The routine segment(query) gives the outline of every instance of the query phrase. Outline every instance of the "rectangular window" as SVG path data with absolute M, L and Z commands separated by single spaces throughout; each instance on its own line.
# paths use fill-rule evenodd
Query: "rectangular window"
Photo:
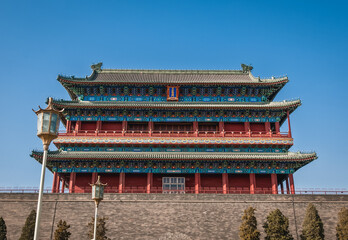
M 172 193 L 176 194 L 181 193 L 185 193 L 185 178 L 183 177 L 163 177 L 162 180 L 162 187 L 163 193 Z

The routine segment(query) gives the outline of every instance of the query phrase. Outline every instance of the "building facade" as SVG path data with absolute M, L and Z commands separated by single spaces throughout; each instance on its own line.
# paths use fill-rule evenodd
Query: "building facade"
M 295 194 L 295 189 L 293 175 L 295 171 L 317 158 L 315 153 L 291 153 L 289 149 L 293 144 L 290 122 L 290 114 L 301 104 L 300 100 L 276 102 L 272 100 L 288 81 L 287 77 L 264 79 L 251 75 L 252 67 L 242 64 L 242 70 L 130 70 L 102 69 L 102 63 L 91 66 L 93 71 L 90 76 L 83 78 L 68 77 L 59 75 L 58 80 L 69 93 L 71 100 L 53 100 L 54 108 L 64 109 L 64 117 L 62 121 L 66 129 L 53 142 L 59 150 L 48 152 L 48 167 L 54 175 L 52 192 L 86 193 L 91 191 L 90 183 L 95 182 L 99 174 L 103 183 L 108 183 L 104 191 L 112 193 L 171 193 L 276 194 L 280 193 Z M 39 151 L 33 151 L 31 156 L 41 163 L 43 153 Z M 285 121 L 288 125 L 288 132 L 281 132 L 280 128 Z

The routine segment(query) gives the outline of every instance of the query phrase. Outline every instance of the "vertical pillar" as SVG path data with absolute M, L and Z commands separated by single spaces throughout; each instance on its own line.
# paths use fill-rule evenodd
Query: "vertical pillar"
M 146 193 L 149 194 L 151 193 L 151 189 L 153 181 L 153 173 L 149 172 L 147 174 L 147 182 Z
M 256 182 L 255 173 L 251 173 L 249 174 L 250 190 L 250 194 L 255 194 Z
M 61 193 L 64 193 L 65 187 L 65 178 L 62 178 L 62 182 Z
M 271 132 L 271 127 L 270 122 L 265 122 L 265 128 L 266 134 L 270 134 L 270 137 L 272 133 Z
M 275 128 L 276 134 L 279 134 L 280 132 L 280 123 L 279 122 L 275 122 Z
M 289 184 L 288 177 L 287 175 L 286 182 L 286 190 L 287 194 L 290 194 L 290 189 Z
M 123 193 L 124 192 L 125 178 L 125 173 L 123 172 L 121 172 L 119 176 L 119 193 Z
M 248 122 L 244 122 L 244 130 L 246 133 L 247 135 L 250 130 L 250 123 Z
M 122 122 L 122 136 L 124 136 L 126 131 L 127 131 L 127 122 L 128 121 L 124 120 Z
M 228 174 L 226 173 L 222 173 L 222 182 L 223 194 L 227 194 L 228 190 L 227 192 L 228 186 Z
M 55 192 L 58 193 L 60 192 L 60 185 L 61 179 L 59 174 L 56 175 L 58 175 L 57 178 L 56 187 Z
M 295 190 L 294 183 L 293 174 L 289 174 L 290 188 L 290 192 L 291 194 L 295 194 Z
M 195 194 L 199 194 L 201 186 L 200 186 L 201 184 L 200 173 L 195 173 Z
M 198 137 L 198 132 L 199 130 L 198 123 L 199 122 L 195 121 L 193 123 L 193 130 L 196 137 Z
M 273 173 L 271 175 L 272 193 L 273 194 L 278 194 L 278 189 L 277 178 L 277 174 Z
M 66 122 L 66 133 L 69 133 L 71 130 L 71 122 L 72 121 L 68 120 Z
M 97 175 L 98 173 L 97 172 L 93 172 L 92 175 L 92 181 L 91 179 L 92 183 L 93 185 L 97 180 Z
M 291 138 L 292 136 L 291 130 L 290 119 L 290 114 L 288 109 L 287 114 L 288 125 L 288 129 L 289 133 L 288 131 L 288 137 Z
M 280 185 L 281 187 L 281 194 L 284 194 L 284 191 L 283 180 Z
M 220 119 L 219 126 L 219 132 L 222 137 L 224 137 L 224 122 L 221 120 Z
M 58 176 L 57 172 L 54 172 L 53 177 L 52 189 L 52 193 L 56 193 L 57 178 Z
M 75 191 L 75 184 L 76 176 L 76 172 L 72 172 L 70 173 L 69 188 L 69 193 L 74 193 Z
M 149 137 L 153 136 L 152 135 L 153 127 L 153 122 L 150 120 L 148 123 L 148 124 Z
M 76 123 L 75 127 L 75 131 L 78 132 L 81 130 L 81 122 L 79 119 Z

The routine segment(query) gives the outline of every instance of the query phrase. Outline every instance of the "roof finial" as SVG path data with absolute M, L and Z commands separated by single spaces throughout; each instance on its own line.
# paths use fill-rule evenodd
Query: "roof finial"
M 91 65 L 91 69 L 94 71 L 101 71 L 101 68 L 103 64 L 104 63 L 100 62 L 99 63 Z
M 251 65 L 241 64 L 241 65 L 243 72 L 243 73 L 247 73 L 251 71 L 253 68 Z

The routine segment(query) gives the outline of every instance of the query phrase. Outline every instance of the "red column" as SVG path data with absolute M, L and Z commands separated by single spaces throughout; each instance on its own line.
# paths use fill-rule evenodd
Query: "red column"
M 279 134 L 280 132 L 280 123 L 279 122 L 275 122 L 275 128 L 276 134 Z
M 72 121 L 68 120 L 66 122 L 66 132 L 69 133 L 71 129 L 70 130 L 71 126 L 71 122 Z
M 280 185 L 281 187 L 281 194 L 284 194 L 284 188 L 283 183 L 282 181 Z
M 193 123 L 193 130 L 195 134 L 196 138 L 198 135 L 198 129 L 199 131 L 198 123 L 199 122 L 195 121 Z
M 52 193 L 56 193 L 57 178 L 58 175 L 57 172 L 54 172 L 53 177 L 52 189 Z
M 147 175 L 147 182 L 146 193 L 149 194 L 151 193 L 151 189 L 153 181 L 153 173 L 148 172 Z
M 255 194 L 256 182 L 255 173 L 251 173 L 249 174 L 250 188 L 250 194 Z
M 287 176 L 286 181 L 286 190 L 287 194 L 290 194 L 290 190 L 288 178 Z
M 287 114 L 288 125 L 288 129 L 289 133 L 288 131 L 288 137 L 290 137 L 291 139 L 292 135 L 291 131 L 290 118 L 290 114 L 288 109 Z
M 277 178 L 277 174 L 273 173 L 271 175 L 272 193 L 273 194 L 278 194 L 278 189 Z
M 122 136 L 126 135 L 124 134 L 127 130 L 127 122 L 128 121 L 124 120 L 122 122 Z
M 219 123 L 219 132 L 222 137 L 224 137 L 224 123 L 225 122 L 221 121 Z
M 125 181 L 125 173 L 123 172 L 121 172 L 119 176 L 119 193 L 123 193 L 124 189 Z
M 247 134 L 249 132 L 250 128 L 250 123 L 248 122 L 244 122 L 244 130 Z
M 227 194 L 228 184 L 228 174 L 226 173 L 222 173 L 222 182 L 223 194 Z
M 62 182 L 61 193 L 64 193 L 65 187 L 65 180 L 66 179 L 62 178 Z
M 95 172 L 92 172 L 92 177 L 91 181 L 93 181 L 90 183 L 94 184 L 97 180 L 97 174 L 99 173 Z
M 295 194 L 295 190 L 294 183 L 293 174 L 289 174 L 290 188 L 290 192 L 291 194 Z
M 70 174 L 69 187 L 69 193 L 74 193 L 75 191 L 75 186 L 76 174 L 75 172 L 71 172 Z
M 59 174 L 57 174 L 58 176 L 57 177 L 56 188 L 55 192 L 58 193 L 60 192 L 60 183 L 61 179 Z
M 149 137 L 153 136 L 152 135 L 153 127 L 153 122 L 150 120 L 148 123 Z
M 270 134 L 270 137 L 272 135 L 271 131 L 271 127 L 270 122 L 265 122 L 265 126 L 266 134 Z
M 201 186 L 199 185 L 201 184 L 200 173 L 195 173 L 195 194 L 199 194 Z

